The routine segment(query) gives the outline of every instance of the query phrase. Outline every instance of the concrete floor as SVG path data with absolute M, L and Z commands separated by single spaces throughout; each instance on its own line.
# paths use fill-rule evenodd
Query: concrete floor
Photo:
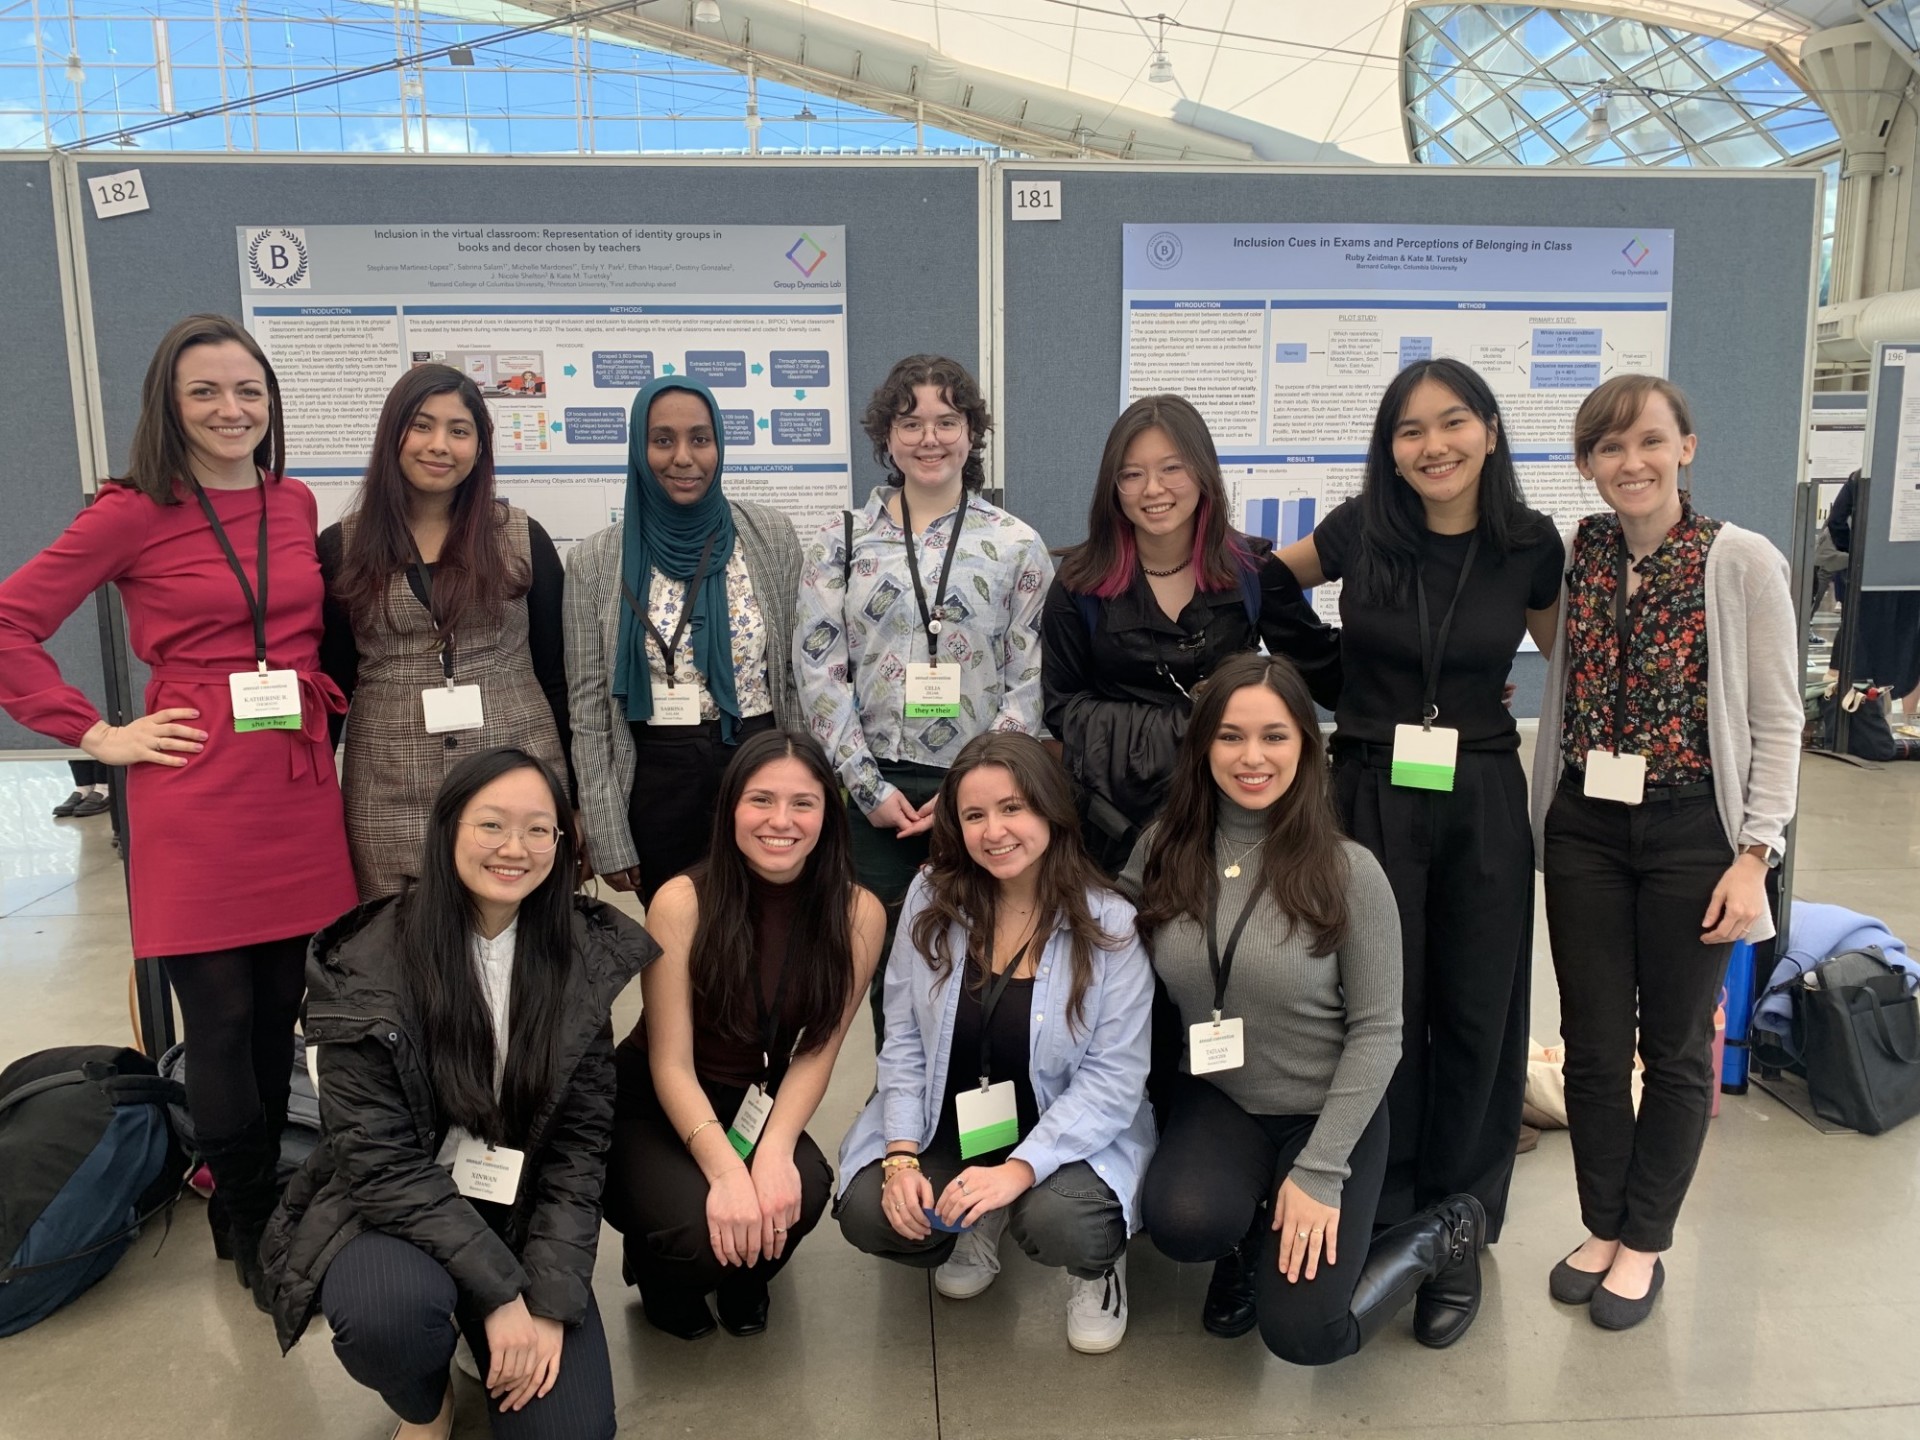
M 857 1255 L 827 1222 L 775 1285 L 772 1328 L 751 1341 L 717 1334 L 690 1346 L 651 1331 L 619 1278 L 617 1240 L 608 1231 L 595 1284 L 608 1326 L 624 1433 L 738 1440 L 1103 1437 L 1375 1436 L 1451 1440 L 1490 1435 L 1601 1440 L 1736 1435 L 1743 1440 L 1920 1436 L 1920 1224 L 1920 1124 L 1884 1137 L 1823 1136 L 1758 1091 L 1726 1100 L 1710 1136 L 1655 1315 L 1636 1331 L 1610 1336 L 1547 1298 L 1546 1271 L 1580 1236 L 1566 1135 L 1552 1132 L 1518 1164 L 1505 1240 L 1487 1257 L 1485 1306 L 1472 1332 L 1452 1351 L 1425 1352 L 1402 1327 L 1327 1371 L 1300 1370 L 1268 1357 L 1254 1336 L 1223 1343 L 1198 1328 L 1205 1269 L 1173 1266 L 1142 1241 L 1131 1250 L 1131 1334 L 1112 1356 L 1078 1357 L 1064 1344 L 1065 1279 L 1027 1264 L 1008 1246 L 1006 1273 L 984 1297 L 959 1305 L 934 1296 L 927 1277 Z M 394 1424 L 376 1398 L 346 1379 L 318 1326 L 288 1358 L 213 1254 L 198 1202 L 186 1203 L 167 1238 L 151 1232 L 89 1293 L 33 1330 L 0 1342 L 0 1438 L 111 1435 L 167 1440 L 219 1437 L 387 1437 Z M 0 764 L 0 1058 L 55 1044 L 125 1041 L 128 950 L 123 885 L 105 820 L 53 822 L 46 813 L 68 790 L 64 765 Z M 1804 780 L 1798 892 L 1880 914 L 1898 934 L 1920 941 L 1920 765 L 1868 771 L 1813 758 Z M 830 1154 L 870 1087 L 873 1053 L 858 1025 L 813 1130 Z M 1536 968 L 1535 1035 L 1551 1041 L 1559 1024 L 1542 928 Z M 459 1436 L 487 1434 L 478 1388 L 461 1381 Z M 637 986 L 616 1012 L 622 1029 L 637 1013 Z

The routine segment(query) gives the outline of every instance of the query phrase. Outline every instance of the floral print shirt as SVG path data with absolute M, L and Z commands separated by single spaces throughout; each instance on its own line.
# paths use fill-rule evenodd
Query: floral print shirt
M 767 672 L 767 628 L 763 613 L 754 593 L 741 547 L 736 543 L 725 572 L 736 697 L 741 718 L 770 713 L 773 707 Z M 650 573 L 647 608 L 648 618 L 661 635 L 671 641 L 686 599 L 687 580 L 667 578 L 655 570 Z M 691 623 L 676 650 L 676 683 L 696 685 L 703 721 L 719 720 L 720 712 L 708 690 L 706 679 L 695 666 Z M 657 641 L 647 636 L 649 671 L 651 678 L 664 682 L 666 675 Z
M 1681 786 L 1712 778 L 1708 746 L 1708 647 L 1705 610 L 1706 557 L 1721 522 L 1696 515 L 1689 506 L 1660 544 L 1634 567 L 1642 579 L 1626 606 L 1628 630 L 1623 712 L 1616 745 L 1614 710 L 1620 671 L 1614 608 L 1626 550 L 1618 518 L 1611 514 L 1590 515 L 1579 522 L 1571 553 L 1566 624 L 1570 673 L 1563 715 L 1563 754 L 1567 766 L 1583 774 L 1589 749 L 1646 755 L 1648 787 Z
M 966 514 L 944 601 L 945 621 L 938 638 L 940 664 L 956 663 L 962 675 L 959 718 L 906 719 L 904 685 L 907 664 L 928 662 L 928 646 L 905 557 L 906 534 L 885 507 L 898 488 L 879 486 L 854 518 L 852 562 L 848 579 L 844 518 L 837 516 L 820 529 L 806 550 L 796 619 L 794 665 L 805 722 L 827 749 L 854 802 L 868 815 L 896 789 L 880 775 L 879 763 L 908 762 L 946 768 L 969 739 L 990 729 L 1038 734 L 1041 728 L 1040 615 L 1054 568 L 1044 543 L 1029 525 L 971 493 L 963 498 Z M 918 566 L 931 608 L 958 508 L 931 522 L 916 539 Z

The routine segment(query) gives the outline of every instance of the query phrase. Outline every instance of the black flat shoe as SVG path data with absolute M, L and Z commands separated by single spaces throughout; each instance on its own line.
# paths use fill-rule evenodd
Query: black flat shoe
M 642 1295 L 645 1318 L 655 1328 L 687 1341 L 697 1340 L 712 1333 L 717 1327 L 704 1295 L 683 1296 L 650 1295 L 643 1290 Z
M 1657 1258 L 1646 1294 L 1638 1299 L 1629 1299 L 1609 1290 L 1603 1285 L 1596 1287 L 1589 1305 L 1590 1318 L 1597 1327 L 1617 1331 L 1630 1329 L 1642 1322 L 1651 1312 L 1664 1283 L 1664 1266 Z
M 1572 1267 L 1570 1256 L 1556 1264 L 1550 1273 L 1549 1286 L 1551 1297 L 1561 1304 L 1578 1306 L 1589 1304 L 1604 1279 L 1606 1272 L 1589 1272 Z
M 1202 1324 L 1207 1333 L 1224 1338 L 1236 1338 L 1249 1332 L 1257 1323 L 1252 1272 L 1237 1249 L 1216 1261 L 1203 1305 Z
M 722 1283 L 716 1297 L 720 1325 L 737 1338 L 763 1333 L 767 1326 L 770 1304 L 768 1289 L 764 1281 Z
M 67 818 L 73 815 L 77 807 L 90 797 L 91 791 L 75 790 L 64 800 L 53 807 L 51 813 L 54 818 Z
M 1445 1348 L 1460 1339 L 1476 1317 L 1482 1294 L 1479 1254 L 1486 1228 L 1486 1214 L 1480 1201 L 1469 1193 L 1449 1197 L 1429 1213 L 1443 1226 L 1447 1251 L 1432 1277 L 1417 1292 L 1413 1327 L 1416 1341 L 1429 1348 Z
M 110 809 L 111 802 L 107 794 L 96 792 L 89 792 L 70 812 L 72 818 L 86 818 L 105 813 Z

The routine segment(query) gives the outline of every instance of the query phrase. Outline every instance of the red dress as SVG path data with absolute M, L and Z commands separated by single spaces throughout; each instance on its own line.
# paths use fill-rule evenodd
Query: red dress
M 161 506 L 133 487 L 110 483 L 54 543 L 0 584 L 0 707 L 21 724 L 73 747 L 101 717 L 82 692 L 63 681 L 42 642 L 102 584 L 116 582 L 125 604 L 131 649 L 154 670 L 145 694 L 145 710 L 194 707 L 209 740 L 182 768 L 142 762 L 126 769 L 134 953 L 156 957 L 225 949 L 313 932 L 357 904 L 326 720 L 345 703 L 318 665 L 323 589 L 316 549 L 317 510 L 312 494 L 297 479 L 278 478 L 251 489 L 206 492 L 255 590 L 260 504 L 269 505 L 267 646 L 270 667 L 300 673 L 303 729 L 235 732 L 227 676 L 254 667 L 254 640 L 249 606 L 202 510 L 188 493 L 180 504 Z

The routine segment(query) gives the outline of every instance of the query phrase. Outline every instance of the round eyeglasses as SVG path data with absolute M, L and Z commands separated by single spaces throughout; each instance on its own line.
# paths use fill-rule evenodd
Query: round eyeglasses
M 893 429 L 902 438 L 909 441 L 918 441 L 930 428 L 939 441 L 950 443 L 966 433 L 968 426 L 965 418 L 957 415 L 941 416 L 930 424 L 918 417 L 897 417 L 893 422 Z
M 552 826 L 537 824 L 525 827 L 509 827 L 494 821 L 458 822 L 473 831 L 475 842 L 483 849 L 494 851 L 503 847 L 509 839 L 517 836 L 529 852 L 535 854 L 547 854 L 553 851 L 564 832 Z

